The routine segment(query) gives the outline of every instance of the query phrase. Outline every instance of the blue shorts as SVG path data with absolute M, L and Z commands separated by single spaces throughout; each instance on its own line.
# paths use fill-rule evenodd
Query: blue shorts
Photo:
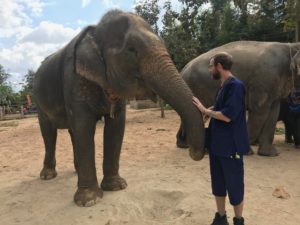
M 243 201 L 244 197 L 244 175 L 243 156 L 240 156 L 240 158 L 234 158 L 217 156 L 210 153 L 210 167 L 211 177 L 212 191 L 213 195 L 221 197 L 225 197 L 228 192 L 230 203 L 234 206 L 239 204 Z

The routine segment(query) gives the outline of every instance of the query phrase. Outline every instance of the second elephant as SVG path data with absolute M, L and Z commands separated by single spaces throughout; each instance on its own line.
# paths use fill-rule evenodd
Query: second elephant
M 183 78 L 192 90 L 195 96 L 199 98 L 203 103 L 207 107 L 214 104 L 215 96 L 220 84 L 219 82 L 213 80 L 208 70 L 209 61 L 216 53 L 225 51 L 233 56 L 233 65 L 232 69 L 233 75 L 244 82 L 246 90 L 246 101 L 248 113 L 248 121 L 247 121 L 250 143 L 259 143 L 258 154 L 266 156 L 276 156 L 279 154 L 276 148 L 272 144 L 280 106 L 280 100 L 288 95 L 292 89 L 293 79 L 292 74 L 297 75 L 300 71 L 300 43 L 292 44 L 273 42 L 237 41 L 221 46 L 201 55 L 190 62 L 186 65 L 182 72 Z M 184 127 L 182 124 L 177 134 L 177 147 L 186 147 L 185 132 Z

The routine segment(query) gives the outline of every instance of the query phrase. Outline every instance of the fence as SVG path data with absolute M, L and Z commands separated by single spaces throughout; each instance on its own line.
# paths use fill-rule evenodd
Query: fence
M 17 105 L 9 105 L 3 106 L 4 105 L 0 106 L 0 120 L 16 119 L 20 119 L 26 117 L 30 114 L 35 114 L 36 112 L 36 108 L 34 107 L 24 107 L 22 104 L 21 106 Z

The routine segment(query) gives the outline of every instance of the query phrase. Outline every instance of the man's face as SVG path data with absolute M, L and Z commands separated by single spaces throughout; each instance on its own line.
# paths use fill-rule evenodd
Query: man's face
M 220 72 L 219 72 L 217 68 L 214 64 L 214 59 L 211 59 L 209 65 L 209 70 L 213 77 L 213 79 L 218 80 L 221 78 Z

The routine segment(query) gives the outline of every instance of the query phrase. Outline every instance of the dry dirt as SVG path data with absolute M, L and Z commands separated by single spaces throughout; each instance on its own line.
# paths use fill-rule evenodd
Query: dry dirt
M 43 181 L 38 178 L 42 166 L 44 151 L 43 142 L 40 133 L 37 118 L 31 118 L 0 123 L 0 224 L 9 225 L 19 224 L 26 225 L 75 225 L 80 224 L 115 225 L 119 224 L 140 225 L 209 225 L 215 212 L 214 198 L 211 194 L 208 160 L 207 155 L 202 161 L 196 162 L 190 159 L 186 150 L 178 149 L 175 144 L 175 136 L 178 128 L 179 118 L 175 112 L 171 110 L 166 112 L 166 119 L 161 119 L 159 110 L 135 110 L 129 109 L 127 115 L 127 123 L 120 164 L 120 173 L 128 182 L 127 189 L 116 192 L 104 192 L 104 196 L 95 206 L 87 208 L 77 207 L 73 201 L 73 195 L 76 190 L 77 177 L 74 171 L 71 143 L 67 130 L 58 131 L 57 150 L 57 169 L 58 175 L 54 180 Z M 283 143 L 284 135 L 276 135 L 275 144 L 281 152 L 280 156 L 271 158 L 254 155 L 245 157 L 245 206 L 244 215 L 247 225 L 300 225 L 300 150 L 295 149 L 290 145 Z M 99 122 L 97 126 L 96 141 L 96 161 L 99 183 L 102 178 L 102 137 L 103 123 Z M 275 188 L 281 186 L 291 197 L 287 199 L 277 198 L 272 195 Z M 227 212 L 232 225 L 233 210 L 228 204 Z

